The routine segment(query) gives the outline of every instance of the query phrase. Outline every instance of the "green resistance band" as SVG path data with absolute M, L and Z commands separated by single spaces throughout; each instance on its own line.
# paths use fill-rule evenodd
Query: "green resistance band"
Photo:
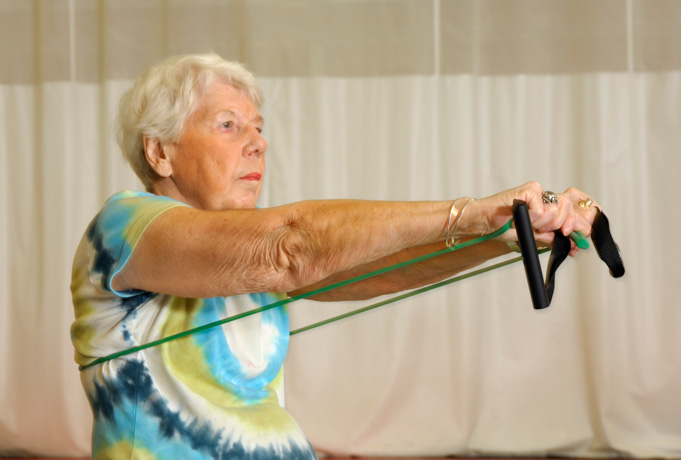
M 234 321 L 303 299 L 323 293 L 388 272 L 430 259 L 444 254 L 489 240 L 501 235 L 511 228 L 512 219 L 495 232 L 428 254 L 424 255 L 336 283 L 302 294 L 294 296 L 251 310 L 216 321 L 153 341 L 124 350 L 96 359 L 90 363 L 78 367 L 81 371 L 96 365 L 133 353 L 194 334 Z M 294 330 L 290 332 L 290 336 L 352 316 L 422 293 L 520 261 L 523 257 L 519 257 L 484 268 L 400 295 L 335 317 Z M 540 254 L 549 250 L 546 249 L 539 251 Z
M 353 310 L 349 312 L 318 322 L 296 329 L 290 332 L 291 336 L 337 321 L 357 315 L 388 304 L 414 296 L 435 289 L 485 273 L 523 260 L 522 256 L 521 256 L 480 269 L 421 288 L 411 291 L 407 293 L 384 300 L 359 309 Z M 540 254 L 550 251 L 549 247 L 536 251 Z
M 574 231 L 570 233 L 570 238 L 574 241 L 578 248 L 583 249 L 588 249 L 589 247 L 589 243 L 585 236 L 579 231 Z

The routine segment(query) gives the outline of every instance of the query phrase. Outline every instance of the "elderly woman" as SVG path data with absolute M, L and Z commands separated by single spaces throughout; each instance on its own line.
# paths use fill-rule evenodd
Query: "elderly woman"
M 542 203 L 542 186 L 533 182 L 486 198 L 436 202 L 306 201 L 268 209 L 255 209 L 265 170 L 266 141 L 262 134 L 261 95 L 253 76 L 238 64 L 225 61 L 213 54 L 174 57 L 147 71 L 123 97 L 119 107 L 117 141 L 148 192 L 123 191 L 112 196 L 90 224 L 74 258 L 72 289 L 76 320 L 71 328 L 77 363 L 85 365 L 101 357 L 276 301 L 286 293 L 308 290 L 442 248 L 448 236 L 458 241 L 492 232 L 510 220 L 513 199 L 527 201 L 537 241 L 550 246 L 555 229 L 567 235 L 575 229 L 589 236 L 594 212 L 575 205 L 586 195 L 572 188 L 558 196 L 558 203 Z M 93 458 L 274 458 L 299 459 L 316 458 L 313 448 L 294 420 L 282 407 L 282 365 L 287 351 L 289 327 L 286 307 L 277 307 L 242 320 L 92 366 L 80 373 L 94 415 Z M 495 239 L 317 296 L 321 301 L 366 298 L 432 283 L 510 251 L 506 242 L 516 239 L 513 229 Z

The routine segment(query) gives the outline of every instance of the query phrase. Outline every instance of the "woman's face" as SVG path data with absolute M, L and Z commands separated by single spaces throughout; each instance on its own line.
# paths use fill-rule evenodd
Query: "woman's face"
M 262 181 L 265 170 L 265 154 L 268 144 L 261 135 L 263 120 L 256 106 L 245 93 L 221 81 L 215 81 L 206 90 L 195 111 L 185 124 L 182 135 L 176 143 L 167 146 L 172 169 L 171 178 L 180 200 L 194 207 L 206 209 L 254 208 L 262 187 Z

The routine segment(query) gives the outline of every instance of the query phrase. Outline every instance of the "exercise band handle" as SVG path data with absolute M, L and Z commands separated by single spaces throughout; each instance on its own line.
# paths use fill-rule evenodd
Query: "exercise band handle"
M 518 240 L 518 245 L 521 251 L 529 289 L 534 309 L 538 310 L 546 308 L 550 305 L 543 279 L 542 270 L 539 260 L 533 231 L 526 202 L 521 200 L 514 200 L 512 211 Z

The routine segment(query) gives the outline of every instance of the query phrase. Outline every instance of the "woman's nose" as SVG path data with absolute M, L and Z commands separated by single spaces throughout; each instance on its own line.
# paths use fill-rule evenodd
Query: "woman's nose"
M 259 130 L 253 127 L 250 131 L 249 141 L 244 152 L 247 156 L 253 155 L 260 156 L 264 154 L 268 147 L 268 143 L 259 131 Z

